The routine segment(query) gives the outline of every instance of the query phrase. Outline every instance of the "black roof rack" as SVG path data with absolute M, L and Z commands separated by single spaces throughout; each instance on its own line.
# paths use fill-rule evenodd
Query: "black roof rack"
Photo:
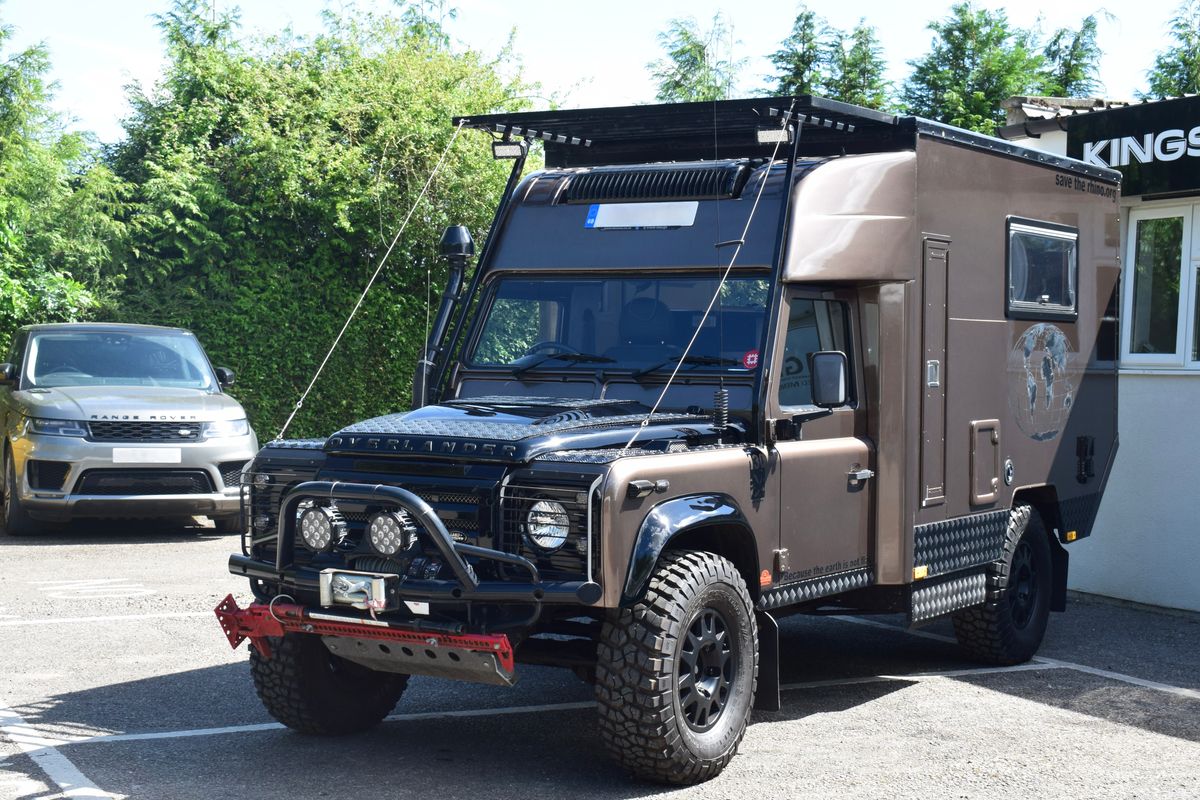
M 915 149 L 918 134 L 1114 181 L 1120 177 L 1117 172 L 1014 145 L 1009 142 L 920 118 L 889 114 L 811 95 L 569 110 L 508 113 L 455 117 L 453 123 L 507 137 L 543 140 L 547 167 L 556 168 L 709 160 L 769 158 L 775 149 L 774 142 L 761 142 L 757 131 L 781 128 L 785 117 L 802 121 L 800 152 L 806 156 L 825 156 Z
M 769 157 L 775 149 L 774 142 L 759 143 L 758 129 L 781 128 L 784 116 L 790 113 L 803 121 L 802 148 L 807 153 L 828 149 L 830 154 L 897 149 L 895 116 L 818 97 L 801 96 L 668 104 L 455 117 L 453 123 L 517 138 L 544 140 L 547 166 L 561 167 Z

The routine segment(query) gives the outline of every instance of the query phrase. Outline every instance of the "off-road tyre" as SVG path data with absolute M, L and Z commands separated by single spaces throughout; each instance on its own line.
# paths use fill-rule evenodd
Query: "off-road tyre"
M 2 521 L 6 534 L 10 536 L 29 536 L 38 532 L 38 524 L 28 514 L 22 504 L 16 488 L 15 467 L 10 453 L 6 452 L 4 460 L 3 507 Z
M 633 607 L 612 612 L 603 625 L 599 644 L 595 693 L 598 703 L 601 736 L 611 757 L 639 778 L 670 784 L 697 784 L 718 775 L 730 761 L 743 737 L 751 712 L 758 674 L 758 641 L 752 601 L 743 578 L 729 560 L 708 552 L 676 551 L 662 555 L 644 598 Z M 692 670 L 687 668 L 688 659 L 698 665 L 707 656 L 718 660 L 726 655 L 726 647 L 712 644 L 696 647 L 695 633 L 710 631 L 723 626 L 728 658 L 718 666 L 705 667 L 706 681 L 717 680 L 717 697 L 725 686 L 724 704 L 714 714 L 702 713 L 706 695 L 697 694 Z M 716 674 L 727 675 L 727 684 Z
M 252 645 L 250 659 L 256 693 L 271 716 L 293 730 L 310 735 L 343 735 L 364 731 L 376 725 L 390 713 L 406 688 L 409 676 L 375 671 L 333 655 L 316 635 L 286 634 L 281 638 L 270 638 L 271 659 L 264 658 Z
M 1047 628 L 1052 586 L 1052 558 L 1047 531 L 1039 514 L 1028 505 L 1013 507 L 1008 524 L 1003 557 L 989 566 L 987 578 L 987 599 L 985 604 L 955 612 L 952 616 L 956 637 L 961 648 L 973 659 L 993 665 L 1013 665 L 1029 661 L 1037 651 Z

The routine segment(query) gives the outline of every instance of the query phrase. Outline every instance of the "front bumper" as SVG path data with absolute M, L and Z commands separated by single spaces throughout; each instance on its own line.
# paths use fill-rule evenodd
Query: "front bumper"
M 404 509 L 415 519 L 423 536 L 434 546 L 454 576 L 454 580 L 428 580 L 401 576 L 398 593 L 400 601 L 465 603 L 472 602 L 593 605 L 601 599 L 601 587 L 593 581 L 543 581 L 535 565 L 522 556 L 454 541 L 444 524 L 431 507 L 417 495 L 396 486 L 319 481 L 312 481 L 296 485 L 283 499 L 280 509 L 276 540 L 277 561 L 273 564 L 235 553 L 228 559 L 231 574 L 265 581 L 284 593 L 294 589 L 310 595 L 319 593 L 320 571 L 294 566 L 290 556 L 294 549 L 297 509 L 303 500 L 337 498 L 389 505 Z M 499 562 L 524 569 L 530 578 L 525 581 L 480 581 L 468 558 Z
M 240 486 L 226 484 L 219 465 L 251 460 L 258 450 L 254 434 L 195 442 L 141 443 L 94 442 L 84 438 L 27 434 L 12 442 L 18 484 L 17 491 L 24 507 L 34 519 L 51 522 L 63 522 L 80 517 L 150 517 L 180 515 L 236 516 L 240 511 Z M 133 470 L 146 471 L 171 470 L 204 472 L 207 476 L 213 491 L 202 492 L 151 494 L 90 493 L 78 490 L 82 475 L 101 473 L 111 470 Z M 31 487 L 26 466 L 30 460 L 68 463 L 69 467 L 59 491 Z M 178 460 L 114 461 L 114 449 L 142 449 L 153 455 L 179 453 Z

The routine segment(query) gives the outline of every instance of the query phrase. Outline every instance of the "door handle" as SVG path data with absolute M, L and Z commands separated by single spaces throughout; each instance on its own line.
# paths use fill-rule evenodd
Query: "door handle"
M 848 474 L 848 478 L 851 485 L 857 485 L 875 476 L 875 472 L 867 468 L 863 468 L 855 467 L 850 470 Z

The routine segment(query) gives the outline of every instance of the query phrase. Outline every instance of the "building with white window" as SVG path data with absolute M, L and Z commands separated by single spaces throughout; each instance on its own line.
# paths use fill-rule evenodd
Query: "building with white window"
M 1200 329 L 1200 95 L 1138 104 L 1021 97 L 1008 101 L 1009 123 L 999 134 L 1023 145 L 1119 169 L 1123 175 L 1119 228 L 1123 264 L 1120 297 L 1110 304 L 1110 314 L 1119 317 L 1119 449 L 1092 537 L 1071 548 L 1071 586 L 1077 590 L 1163 606 L 1200 610 Z M 1063 189 L 1087 191 L 1087 185 Z

